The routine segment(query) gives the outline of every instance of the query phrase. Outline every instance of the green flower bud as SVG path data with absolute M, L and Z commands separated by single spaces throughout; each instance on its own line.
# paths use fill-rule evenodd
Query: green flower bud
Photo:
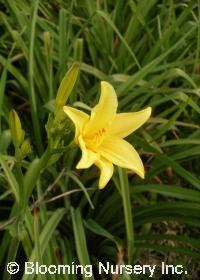
M 74 63 L 62 80 L 59 87 L 56 98 L 55 103 L 55 113 L 57 113 L 65 104 L 73 89 L 75 84 L 78 77 L 80 67 L 78 63 Z
M 21 151 L 22 157 L 26 157 L 27 155 L 31 153 L 32 150 L 31 145 L 29 139 L 25 139 L 22 144 L 21 147 Z
M 20 146 L 24 139 L 24 134 L 25 134 L 21 126 L 21 123 L 19 118 L 18 115 L 15 110 L 11 110 L 9 114 L 9 126 L 13 143 L 16 148 Z

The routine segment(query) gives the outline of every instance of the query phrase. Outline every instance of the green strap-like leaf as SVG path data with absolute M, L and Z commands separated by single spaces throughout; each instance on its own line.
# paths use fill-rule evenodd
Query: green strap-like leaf
M 43 255 L 48 245 L 50 240 L 52 237 L 57 226 L 64 215 L 65 213 L 65 209 L 59 208 L 61 209 L 58 209 L 54 212 L 45 225 L 39 237 L 39 243 L 41 255 Z M 36 260 L 37 252 L 37 248 L 36 246 L 33 250 L 29 259 L 29 262 L 33 262 L 38 260 Z M 30 280 L 34 278 L 34 274 L 24 274 L 22 280 Z M 38 244 L 37 245 L 38 247 Z
M 19 191 L 19 186 L 17 181 L 14 175 L 7 164 L 4 160 L 3 156 L 1 154 L 0 156 L 0 163 L 4 171 L 10 187 L 12 191 L 15 196 L 17 202 L 19 202 L 19 196 L 20 198 Z

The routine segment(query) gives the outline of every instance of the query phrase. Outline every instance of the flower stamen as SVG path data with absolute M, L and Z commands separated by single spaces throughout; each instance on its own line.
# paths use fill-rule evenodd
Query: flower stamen
M 102 128 L 100 129 L 92 134 L 92 135 L 89 136 L 85 135 L 84 140 L 86 144 L 86 147 L 89 149 L 94 150 L 101 145 L 101 144 L 105 137 L 106 131 L 106 129 L 104 128 Z

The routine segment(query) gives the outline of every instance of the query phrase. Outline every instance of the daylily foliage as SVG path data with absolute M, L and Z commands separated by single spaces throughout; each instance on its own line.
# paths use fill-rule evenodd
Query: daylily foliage
M 133 132 L 147 121 L 151 114 L 151 108 L 149 107 L 138 112 L 122 113 L 117 113 L 118 100 L 114 88 L 108 82 L 102 81 L 101 84 L 101 95 L 98 103 L 92 110 L 90 116 L 84 112 L 68 106 L 64 106 L 63 109 L 66 114 L 73 122 L 75 126 L 75 142 L 79 145 L 82 152 L 82 156 L 76 167 L 78 169 L 88 168 L 94 164 L 100 169 L 100 174 L 99 187 L 100 189 L 104 188 L 112 176 L 113 174 L 113 164 L 117 165 L 123 168 L 128 168 L 137 174 L 142 178 L 144 178 L 144 167 L 139 155 L 132 145 L 123 139 L 124 138 Z

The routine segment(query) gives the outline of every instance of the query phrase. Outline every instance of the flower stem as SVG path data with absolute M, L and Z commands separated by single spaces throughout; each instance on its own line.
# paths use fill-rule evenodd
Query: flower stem
M 123 204 L 124 213 L 126 229 L 127 241 L 128 261 L 129 264 L 132 264 L 133 260 L 134 250 L 134 236 L 133 221 L 131 205 L 130 193 L 128 179 L 126 172 L 123 169 L 119 168 L 119 176 L 121 189 L 121 193 Z

